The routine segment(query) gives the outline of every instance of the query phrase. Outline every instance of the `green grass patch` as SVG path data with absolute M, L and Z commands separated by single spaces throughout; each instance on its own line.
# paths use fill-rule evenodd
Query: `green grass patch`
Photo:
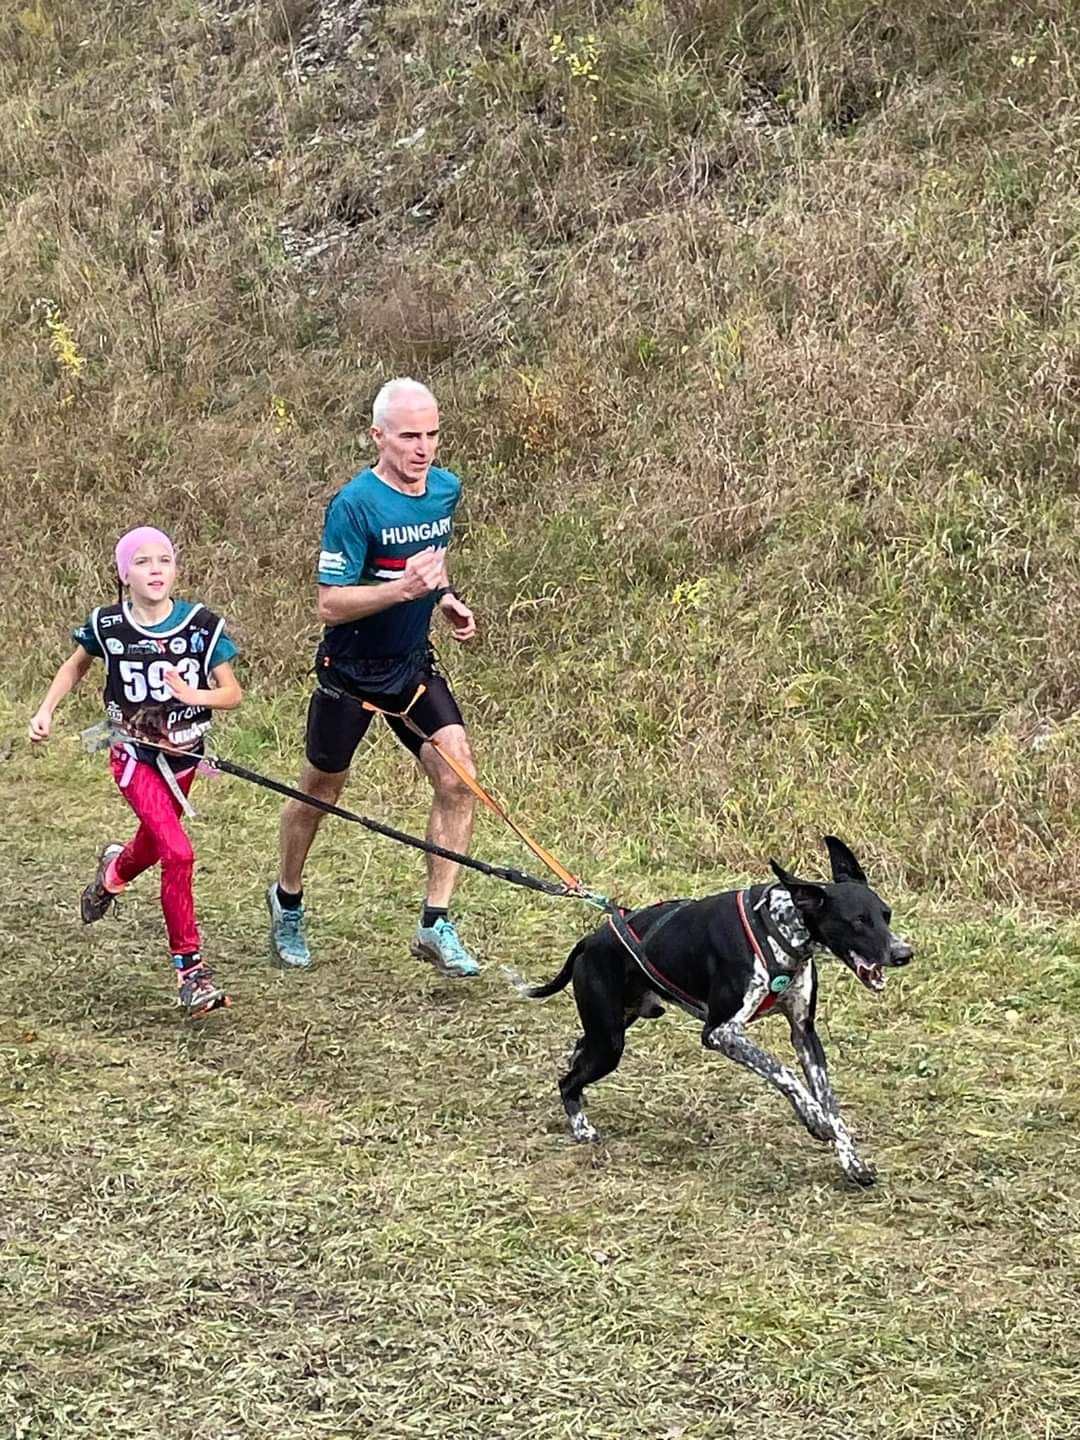
M 533 1435 L 798 1437 L 811 1428 L 863 1437 L 1067 1437 L 1079 1398 L 1070 1355 L 1080 1203 L 1069 1147 L 1078 1116 L 1073 1067 L 1080 1036 L 1079 931 L 1023 911 L 957 918 L 903 893 L 891 898 L 919 956 L 875 1004 L 832 965 L 822 975 L 823 1029 L 842 1106 L 881 1170 L 877 1189 L 854 1193 L 773 1092 L 702 1052 L 694 1027 L 676 1016 L 634 1030 L 622 1068 L 591 1097 L 604 1146 L 576 1149 L 567 1137 L 553 1080 L 575 1029 L 568 998 L 530 1007 L 512 994 L 497 966 L 509 961 L 537 978 L 553 972 L 589 914 L 470 876 L 460 892 L 460 917 L 486 968 L 472 987 L 438 980 L 406 954 L 423 878 L 412 854 L 329 820 L 307 877 L 316 970 L 301 977 L 268 967 L 262 888 L 273 872 L 277 801 L 233 779 L 197 784 L 198 894 L 207 950 L 236 997 L 232 1011 L 194 1029 L 177 1015 L 152 876 L 125 896 L 119 919 L 83 929 L 75 905 L 99 844 L 128 823 L 101 761 L 61 738 L 42 756 L 15 744 L 0 768 L 3 943 L 13 958 L 0 977 L 6 1264 L 0 1286 L 3 1403 L 15 1436 Z M 745 877 L 671 859 L 662 825 L 649 855 L 626 848 L 645 826 L 606 839 L 588 868 L 628 893 L 705 893 Z M 348 798 L 361 809 L 413 828 L 423 824 L 424 793 L 386 736 L 368 749 Z M 287 715 L 223 727 L 222 746 L 288 778 L 297 766 L 298 704 Z M 540 830 L 566 839 L 588 825 L 551 791 Z M 481 820 L 476 852 L 521 861 L 509 837 Z M 784 1050 L 783 1028 L 771 1022 L 762 1038 Z
M 1080 652 L 1077 646 L 1078 14 L 1064 0 L 728 3 L 347 5 L 29 0 L 0 14 L 0 469 L 7 543 L 1 605 L 0 1068 L 5 1264 L 0 1274 L 0 1414 L 18 1440 L 387 1436 L 692 1440 L 1070 1440 L 1080 1429 L 1072 1356 L 1080 1225 L 1074 1177 Z M 99 844 L 127 820 L 102 766 L 69 739 L 98 709 L 89 684 L 46 755 L 28 754 L 24 720 L 90 606 L 110 595 L 114 537 L 142 517 L 178 536 L 185 588 L 225 613 L 241 644 L 245 707 L 219 727 L 221 753 L 289 780 L 298 774 L 305 674 L 315 646 L 311 575 L 324 501 L 364 461 L 370 398 L 390 373 L 420 373 L 443 400 L 443 460 L 466 477 L 454 577 L 481 617 L 480 644 L 446 661 L 469 716 L 482 775 L 571 867 L 625 900 L 710 891 L 762 875 L 768 855 L 813 872 L 825 831 L 852 842 L 918 942 L 919 958 L 876 1007 L 830 972 L 823 1002 L 838 1090 L 883 1179 L 873 1194 L 852 1195 L 775 1097 L 709 1057 L 678 1019 L 635 1028 L 626 1065 L 593 1099 L 608 1145 L 578 1152 L 565 1141 L 552 1083 L 572 1027 L 567 1001 L 524 1008 L 499 979 L 498 962 L 549 974 L 589 917 L 469 878 L 461 918 L 487 969 L 470 990 L 436 982 L 406 956 L 423 878 L 417 857 L 347 828 L 326 828 L 309 877 L 317 972 L 285 978 L 266 966 L 262 888 L 274 872 L 276 801 L 230 780 L 198 786 L 199 900 L 210 952 L 237 995 L 236 1009 L 196 1034 L 177 1020 L 150 878 L 113 922 L 83 931 L 74 906 Z M 386 740 L 364 752 L 348 800 L 395 825 L 423 828 L 427 792 Z M 476 852 L 520 864 L 526 857 L 484 818 Z

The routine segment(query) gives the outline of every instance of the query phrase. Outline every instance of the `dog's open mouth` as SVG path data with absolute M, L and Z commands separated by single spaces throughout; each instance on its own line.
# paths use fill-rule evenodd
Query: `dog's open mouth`
M 849 961 L 850 967 L 864 986 L 874 992 L 882 992 L 887 984 L 882 965 L 869 962 L 852 950 L 849 954 Z

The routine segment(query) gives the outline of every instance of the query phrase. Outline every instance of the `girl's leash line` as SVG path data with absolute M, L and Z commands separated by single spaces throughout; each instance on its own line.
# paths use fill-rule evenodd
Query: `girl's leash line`
M 430 746 L 482 803 L 507 824 L 528 848 L 559 878 L 557 884 L 513 867 L 497 866 L 412 835 L 332 803 L 311 796 L 297 788 L 217 756 L 205 754 L 189 758 L 215 772 L 231 775 L 326 813 L 424 853 L 435 855 L 474 871 L 532 891 L 557 897 L 576 898 L 603 912 L 616 937 L 650 980 L 664 988 L 663 979 L 646 957 L 643 941 L 628 923 L 625 910 L 615 900 L 588 889 L 547 850 L 511 818 L 503 806 L 435 740 L 426 734 L 407 713 L 425 691 L 421 685 L 404 711 L 386 711 L 368 701 L 357 701 L 371 712 L 402 720 L 415 735 Z M 163 754 L 183 755 L 187 752 L 133 737 L 104 722 L 84 733 L 90 750 L 114 743 L 147 745 Z
M 420 838 L 330 802 L 318 799 L 294 787 L 218 756 L 206 754 L 197 755 L 132 735 L 104 722 L 83 732 L 83 744 L 91 751 L 117 744 L 145 746 L 163 754 L 183 757 L 214 772 L 230 775 L 366 829 L 396 842 L 512 884 L 553 896 L 572 896 L 603 907 L 609 902 L 584 890 L 578 881 L 555 883 L 512 867 L 497 866 Z

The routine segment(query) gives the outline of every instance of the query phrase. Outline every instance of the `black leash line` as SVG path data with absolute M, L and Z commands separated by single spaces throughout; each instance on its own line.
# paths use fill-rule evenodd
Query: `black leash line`
M 294 787 L 215 755 L 191 753 L 115 730 L 101 733 L 108 742 L 146 747 L 167 755 L 190 759 L 193 765 L 204 765 L 213 770 L 233 776 L 351 823 L 357 824 L 369 831 L 428 854 L 435 855 L 486 875 L 548 895 L 563 896 L 577 894 L 572 889 L 511 867 L 493 865 L 402 831 L 327 801 L 320 800 Z M 580 898 L 589 898 L 583 891 Z
M 420 838 L 327 801 L 320 800 L 294 787 L 212 754 L 195 754 L 126 734 L 103 723 L 84 734 L 84 744 L 92 737 L 94 742 L 141 745 L 163 754 L 181 757 L 220 773 L 228 774 L 348 822 L 357 824 L 369 831 L 424 853 L 438 856 L 477 872 L 545 895 L 577 899 L 602 911 L 616 936 L 651 983 L 677 1004 L 700 1018 L 706 1012 L 703 1004 L 679 989 L 648 960 L 644 941 L 628 923 L 626 910 L 613 900 L 578 884 L 572 886 L 547 880 L 512 867 L 497 866 Z M 509 821 L 516 834 L 522 833 Z
M 349 822 L 358 824 L 367 830 L 428 854 L 432 854 L 487 875 L 546 894 L 560 896 L 573 893 L 564 885 L 554 883 L 511 867 L 496 866 L 407 833 L 329 802 L 320 800 L 293 787 L 218 757 L 203 756 L 203 760 L 212 768 L 245 780 Z

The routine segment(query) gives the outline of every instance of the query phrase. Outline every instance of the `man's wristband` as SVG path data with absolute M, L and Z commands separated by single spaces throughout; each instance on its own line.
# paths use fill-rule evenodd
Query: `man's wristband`
M 448 595 L 456 596 L 456 592 L 452 586 L 448 586 L 438 587 L 434 592 L 436 605 L 440 604 L 443 599 Z

